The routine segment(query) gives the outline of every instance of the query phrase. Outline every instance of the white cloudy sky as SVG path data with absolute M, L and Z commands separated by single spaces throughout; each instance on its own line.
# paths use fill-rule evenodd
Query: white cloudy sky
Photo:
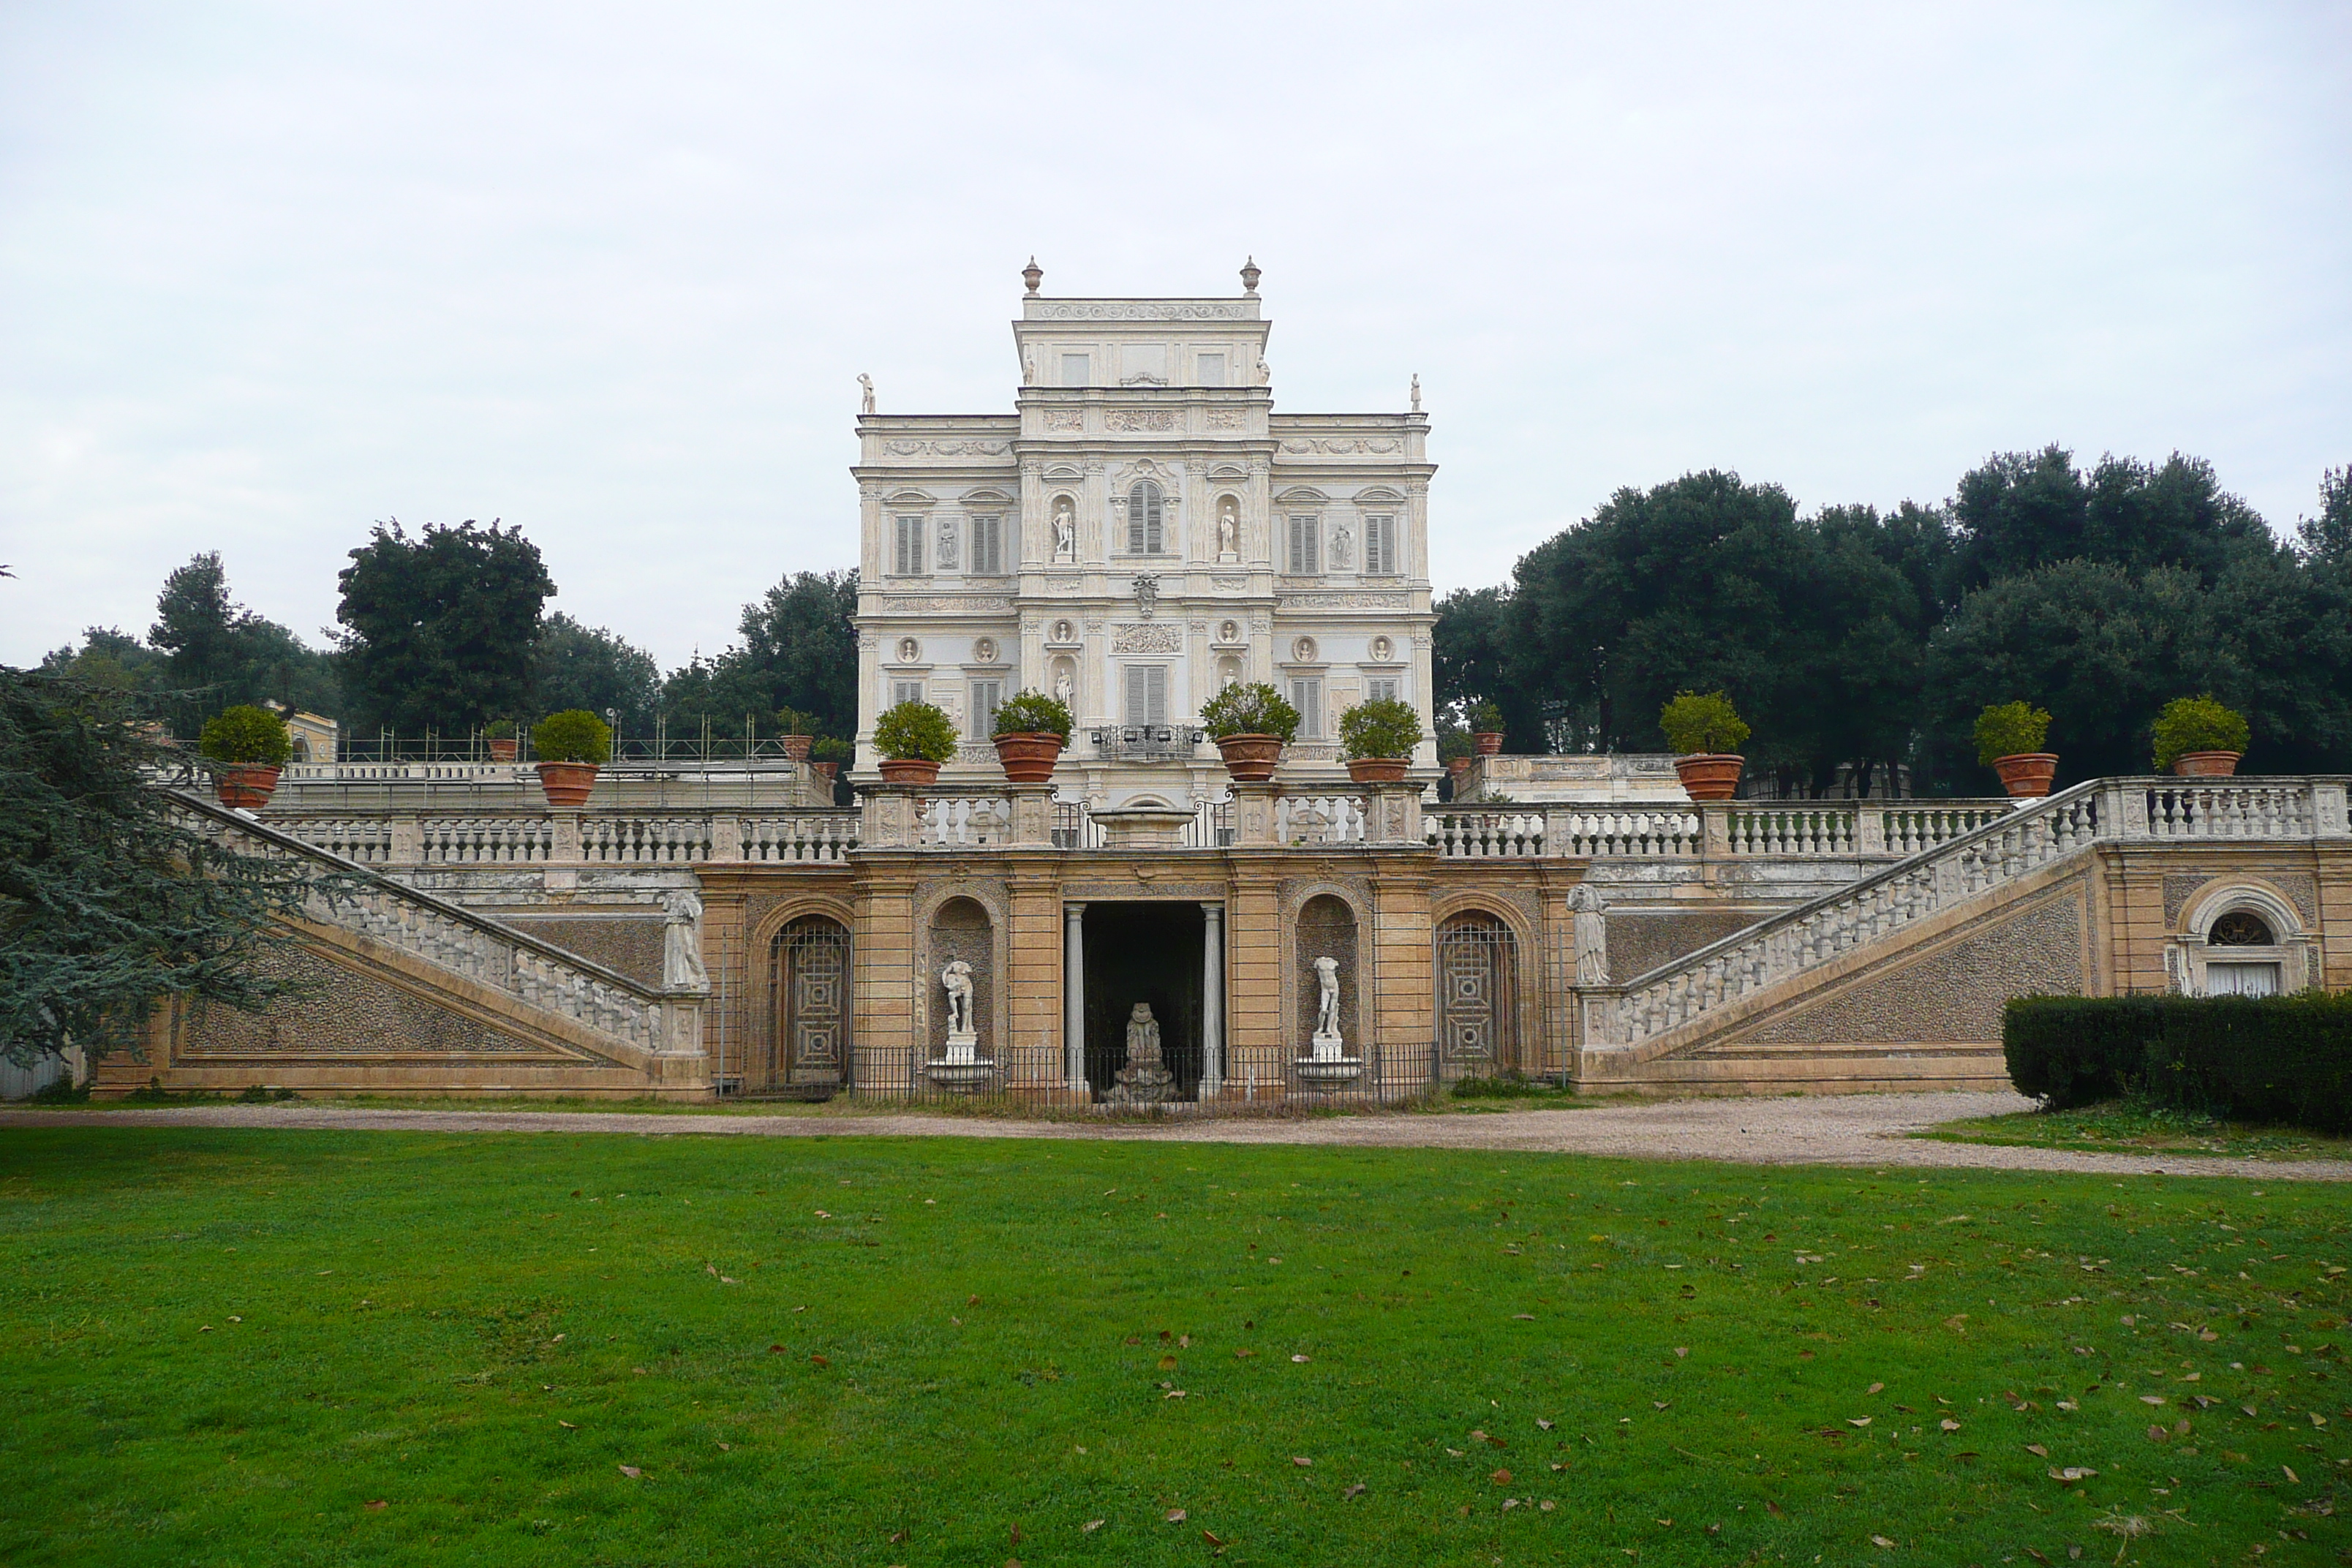
M 372 522 L 505 518 L 545 550 L 568 611 L 648 645 L 667 665 L 729 641 L 739 605 L 784 571 L 853 563 L 855 374 L 870 372 L 887 411 L 1009 409 L 1019 268 L 1034 252 L 1054 294 L 1232 293 L 1245 253 L 1264 266 L 1278 407 L 1397 409 L 1417 371 L 1433 418 L 1433 555 L 1441 587 L 1501 580 L 1517 554 L 1625 486 L 1716 464 L 1784 483 L 1804 504 L 1938 499 L 1987 452 L 2062 440 L 2082 455 L 2200 453 L 2281 529 L 2313 506 L 2322 468 L 2352 460 L 2352 15 L 2346 5 L 803 5 L 27 4 L 0 4 L 0 660 L 27 662 L 93 621 L 144 630 L 163 573 L 200 549 L 223 550 L 240 598 L 310 636 L 333 618 L 335 571 Z

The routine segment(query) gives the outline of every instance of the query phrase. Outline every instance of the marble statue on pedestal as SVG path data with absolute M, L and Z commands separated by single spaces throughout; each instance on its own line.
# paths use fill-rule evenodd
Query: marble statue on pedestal
M 699 922 L 704 910 L 700 899 L 691 890 L 679 890 L 664 895 L 663 907 L 666 919 L 664 947 L 664 986 L 673 990 L 708 990 L 709 981 L 699 952 Z
M 1601 985 L 1609 983 L 1605 912 L 1606 902 L 1589 883 L 1580 883 L 1570 891 L 1567 902 L 1572 916 L 1576 985 Z
M 1309 1056 L 1298 1059 L 1295 1068 L 1301 1081 L 1311 1086 L 1331 1086 L 1353 1079 L 1363 1071 L 1362 1058 L 1347 1056 L 1341 1028 L 1339 960 L 1327 955 L 1312 961 L 1319 991 Z
M 1074 561 L 1076 557 L 1076 521 L 1074 506 L 1069 497 L 1062 496 L 1055 499 L 1052 519 L 1055 541 L 1055 552 L 1056 561 Z
M 861 372 L 856 378 L 861 387 L 861 414 L 871 416 L 877 412 L 875 386 L 868 374 Z
M 996 1065 L 979 1057 L 974 1009 L 974 989 L 971 967 L 965 960 L 953 959 L 940 972 L 940 982 L 945 993 L 947 1037 L 945 1057 L 930 1064 L 927 1073 L 936 1083 L 961 1091 L 969 1091 L 986 1082 Z
M 1162 1062 L 1160 1023 L 1154 1018 L 1150 1003 L 1139 1002 L 1133 1005 L 1126 1031 L 1127 1062 L 1117 1073 L 1108 1100 L 1114 1104 L 1143 1105 L 1162 1103 L 1176 1097 L 1174 1080 Z

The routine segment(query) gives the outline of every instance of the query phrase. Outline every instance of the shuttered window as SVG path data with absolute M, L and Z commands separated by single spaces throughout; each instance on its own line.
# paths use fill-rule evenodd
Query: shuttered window
M 1130 554 L 1160 554 L 1163 550 L 1163 510 L 1162 492 L 1156 483 L 1144 479 L 1134 485 L 1129 494 L 1128 550 Z
M 1003 696 L 1003 682 L 998 679 L 982 679 L 970 682 L 970 739 L 985 742 L 992 737 L 993 721 Z
M 1290 700 L 1300 715 L 1299 734 L 1304 737 L 1319 737 L 1323 735 L 1322 703 L 1323 681 L 1318 678 L 1297 678 L 1290 681 Z
M 972 516 L 969 523 L 970 537 L 968 572 L 977 574 L 999 574 L 1003 571 L 1002 541 L 1003 535 L 1003 518 L 993 515 Z
M 1125 723 L 1129 726 L 1162 725 L 1167 722 L 1168 667 L 1160 665 L 1129 665 L 1124 670 Z
M 919 516 L 901 516 L 895 519 L 896 530 L 895 574 L 900 575 L 917 575 L 923 574 L 925 554 L 925 519 Z
M 1368 678 L 1366 684 L 1366 693 L 1368 700 L 1394 700 L 1399 698 L 1400 681 L 1392 678 Z
M 1320 520 L 1318 514 L 1292 514 L 1287 518 L 1289 537 L 1288 569 L 1292 574 L 1313 574 L 1320 572 Z
M 1369 575 L 1395 575 L 1402 571 L 1397 552 L 1396 518 L 1389 514 L 1375 514 L 1365 517 L 1364 569 Z
M 920 702 L 924 700 L 924 684 L 919 680 L 897 680 L 892 683 L 892 702 L 893 706 L 911 702 Z

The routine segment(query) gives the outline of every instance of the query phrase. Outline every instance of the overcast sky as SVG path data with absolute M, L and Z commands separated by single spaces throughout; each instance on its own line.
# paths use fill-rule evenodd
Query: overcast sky
M 333 617 L 336 572 L 373 522 L 506 519 L 544 550 L 568 612 L 649 647 L 667 667 L 730 642 L 740 605 L 786 571 L 854 564 L 856 374 L 872 374 L 885 412 L 1010 411 L 1017 371 L 1008 326 L 1033 252 L 1057 295 L 1233 294 L 1245 255 L 1262 265 L 1278 409 L 1400 410 L 1418 372 L 1433 420 L 1433 565 L 1440 588 L 1501 581 L 1517 556 L 1610 495 L 1712 465 L 1784 484 L 1801 503 L 1935 501 L 1988 452 L 2063 442 L 2080 455 L 2199 453 L 2282 531 L 2314 507 L 2321 469 L 2352 460 L 2352 5 L 0 5 L 0 661 L 29 662 L 93 622 L 144 633 L 162 575 L 197 550 L 222 550 L 238 598 L 315 640 Z

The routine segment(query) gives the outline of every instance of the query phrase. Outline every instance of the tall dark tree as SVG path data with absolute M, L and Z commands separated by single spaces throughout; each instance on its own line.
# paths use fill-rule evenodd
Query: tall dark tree
M 2318 516 L 2303 518 L 2298 523 L 2298 548 L 2308 560 L 2352 563 L 2352 465 L 2324 471 L 2320 486 L 2321 507 Z
M 739 643 L 711 660 L 696 659 L 667 679 L 662 696 L 663 710 L 672 734 L 698 729 L 707 721 L 713 735 L 740 736 L 747 716 L 764 730 L 774 723 L 777 711 L 787 707 L 813 717 L 822 734 L 845 739 L 856 733 L 857 657 L 854 620 L 857 592 L 857 573 L 792 573 L 741 613 Z
M 203 552 L 168 575 L 157 600 L 157 619 L 148 635 L 151 646 L 163 656 L 158 688 L 178 693 L 171 706 L 175 728 L 185 728 L 231 705 L 267 701 L 332 714 L 340 702 L 331 658 L 307 646 L 289 629 L 233 603 L 221 554 Z M 113 655 L 129 668 L 133 662 L 119 647 Z
M 519 531 L 467 521 L 456 528 L 428 524 L 412 540 L 396 521 L 375 527 L 367 544 L 350 552 L 352 563 L 340 573 L 341 643 L 339 658 L 352 730 L 458 732 L 494 720 L 527 717 L 532 710 L 532 652 L 541 632 L 544 602 L 557 591 L 537 549 Z
M 1505 587 L 1458 590 L 1442 596 L 1434 605 L 1437 620 L 1433 635 L 1432 661 L 1436 709 L 1443 714 L 1459 709 L 1465 717 L 1468 709 L 1482 701 L 1491 701 L 1507 710 L 1521 706 L 1507 658 L 1509 639 L 1510 594 Z M 1529 710 L 1526 749 L 1535 748 L 1541 731 L 1532 726 L 1538 715 Z
M 152 708 L 134 695 L 0 666 L 0 1054 L 21 1064 L 77 1044 L 100 1054 L 133 1038 L 157 1000 L 177 994 L 249 1009 L 287 993 L 289 986 L 254 962 L 283 936 L 276 918 L 334 882 L 316 879 L 299 863 L 231 852 L 176 817 L 169 796 L 152 786 L 149 774 L 184 760 L 147 736 Z
M 2238 498 L 2223 492 L 2209 462 L 2176 453 L 2160 466 L 2107 455 L 2086 475 L 2075 468 L 2071 453 L 2054 445 L 2038 453 L 2000 453 L 1960 479 L 1953 508 L 1959 536 L 1955 587 L 1959 593 L 2070 558 L 2108 563 L 2137 571 L 2165 564 L 2189 569 L 2209 587 L 2236 560 L 2275 553 L 2277 547 L 2262 518 Z
M 532 655 L 536 703 L 541 713 L 584 710 L 602 715 L 614 712 L 624 733 L 639 733 L 649 728 L 660 699 L 661 673 L 653 656 L 606 629 L 587 627 L 561 611 L 546 618 Z

